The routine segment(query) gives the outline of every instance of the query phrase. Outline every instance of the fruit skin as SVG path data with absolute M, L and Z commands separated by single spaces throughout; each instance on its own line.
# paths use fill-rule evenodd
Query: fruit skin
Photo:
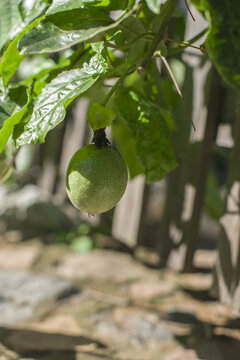
M 115 149 L 109 146 L 105 146 L 98 148 L 93 144 L 85 146 L 77 151 L 72 157 L 68 166 L 66 177 L 66 188 L 69 199 L 76 208 L 90 214 L 94 214 L 106 212 L 115 206 L 124 194 L 127 185 L 128 177 L 127 168 L 123 159 L 119 152 Z

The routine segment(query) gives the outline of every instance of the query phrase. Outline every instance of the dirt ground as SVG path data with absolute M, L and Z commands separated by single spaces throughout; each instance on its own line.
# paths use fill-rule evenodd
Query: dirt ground
M 0 360 L 34 359 L 53 360 L 193 360 L 201 359 L 212 360 L 240 360 L 240 317 L 236 311 L 210 297 L 208 292 L 212 279 L 208 266 L 212 266 L 213 252 L 199 253 L 199 262 L 205 263 L 207 271 L 191 274 L 178 274 L 168 271 L 161 271 L 144 265 L 128 254 L 122 252 L 104 249 L 81 253 L 74 252 L 65 246 L 47 245 L 38 239 L 33 239 L 23 242 L 18 240 L 18 233 L 10 232 L 0 238 Z

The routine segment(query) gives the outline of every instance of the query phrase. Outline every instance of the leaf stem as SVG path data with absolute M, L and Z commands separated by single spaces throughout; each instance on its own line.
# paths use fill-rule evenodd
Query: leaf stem
M 167 69 L 168 72 L 171 78 L 178 93 L 181 98 L 183 104 L 186 110 L 187 115 L 193 127 L 194 131 L 196 131 L 195 125 L 192 120 L 191 117 L 190 112 L 189 114 L 188 108 L 186 104 L 182 93 L 180 89 L 173 73 L 168 63 L 166 58 L 160 55 L 160 57 L 162 60 Z
M 107 94 L 101 103 L 104 107 L 105 106 L 117 88 L 120 84 L 124 77 L 131 73 L 133 71 L 135 71 L 135 67 L 131 66 L 132 67 L 129 67 L 124 71 L 116 82 L 112 87 L 111 89 Z
M 184 2 L 186 6 L 187 10 L 189 13 L 193 21 L 195 22 L 195 19 L 188 4 L 187 0 L 184 0 Z
M 176 54 L 182 51 L 186 48 L 190 46 L 195 42 L 198 40 L 207 33 L 208 29 L 209 28 L 206 28 L 203 30 L 198 34 L 191 39 L 187 41 L 181 42 L 178 46 L 174 47 L 168 49 L 168 56 L 171 56 Z M 169 38 L 165 38 L 165 40 L 169 41 L 173 41 L 177 43 L 178 41 L 167 39 Z M 201 52 L 200 48 L 199 49 Z

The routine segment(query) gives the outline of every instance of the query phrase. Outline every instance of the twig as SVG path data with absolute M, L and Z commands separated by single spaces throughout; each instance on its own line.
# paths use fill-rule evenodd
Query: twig
M 168 56 L 174 55 L 179 52 L 184 50 L 186 48 L 190 46 L 195 42 L 201 38 L 201 37 L 205 35 L 208 30 L 208 28 L 206 28 L 203 30 L 198 34 L 191 39 L 183 42 L 178 42 L 178 41 L 167 38 L 164 39 L 168 41 L 173 41 L 180 44 L 179 45 L 179 46 L 174 47 L 170 47 L 168 50 Z M 199 50 L 201 50 L 200 47 Z
M 190 121 L 191 121 L 194 131 L 196 131 L 195 125 L 194 124 L 192 120 L 187 107 L 182 93 L 178 85 L 174 75 L 165 57 L 164 57 L 160 55 L 161 58 L 163 62 L 166 67 L 169 74 L 172 80 L 177 91 L 180 96 L 182 101 L 185 108 Z
M 193 20 L 194 22 L 195 20 L 195 19 L 192 13 L 188 4 L 186 0 L 184 0 L 186 6 L 189 13 Z

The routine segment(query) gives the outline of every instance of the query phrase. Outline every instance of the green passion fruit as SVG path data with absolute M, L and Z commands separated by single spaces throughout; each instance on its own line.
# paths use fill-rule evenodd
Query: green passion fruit
M 74 154 L 69 163 L 66 175 L 66 189 L 69 199 L 76 208 L 89 214 L 94 214 L 106 212 L 115 206 L 123 196 L 127 185 L 128 177 L 127 167 L 120 153 L 115 149 L 109 146 L 97 147 L 94 143 L 83 147 Z

